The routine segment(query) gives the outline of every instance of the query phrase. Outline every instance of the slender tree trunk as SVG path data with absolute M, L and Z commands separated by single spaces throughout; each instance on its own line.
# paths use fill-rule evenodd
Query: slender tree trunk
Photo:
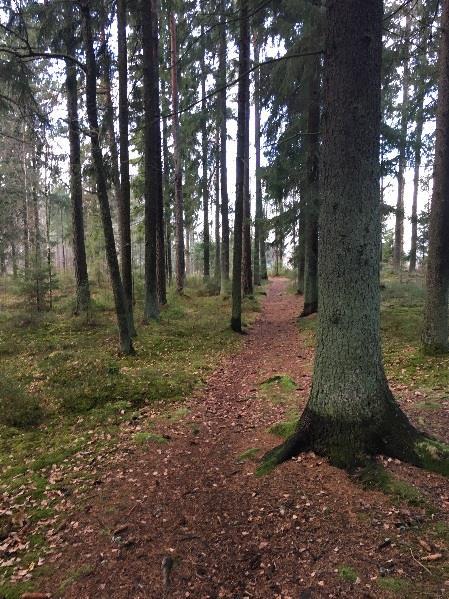
M 251 257 L 251 203 L 250 190 L 249 167 L 249 158 L 250 136 L 249 132 L 250 118 L 250 81 L 248 76 L 248 89 L 246 94 L 245 121 L 245 127 L 244 136 L 245 140 L 244 159 L 244 209 L 242 237 L 242 286 L 244 295 L 253 295 L 253 281 Z M 248 49 L 248 70 L 250 65 L 250 32 L 248 27 L 248 39 L 247 43 Z
M 66 269 L 66 262 L 65 241 L 65 234 L 64 227 L 63 212 L 63 208 L 61 205 L 60 212 L 61 236 L 61 243 L 62 261 L 62 265 L 64 272 Z
M 174 168 L 175 200 L 175 227 L 176 249 L 176 287 L 178 293 L 182 293 L 184 288 L 186 268 L 185 261 L 184 232 L 184 207 L 182 183 L 182 175 L 180 145 L 180 131 L 179 127 L 178 70 L 177 43 L 175 14 L 170 12 L 169 19 L 170 26 L 171 68 L 171 81 L 173 120 Z
M 396 272 L 400 272 L 402 262 L 404 227 L 404 193 L 405 183 L 404 174 L 406 166 L 406 149 L 409 100 L 410 76 L 409 54 L 410 44 L 409 40 L 410 36 L 411 22 L 411 17 L 408 13 L 406 20 L 405 36 L 406 40 L 406 45 L 404 63 L 404 70 L 402 84 L 402 95 L 401 118 L 398 170 L 398 192 L 396 208 L 395 225 L 395 232 L 393 252 L 393 266 Z
M 172 282 L 172 258 L 171 237 L 172 233 L 171 216 L 171 197 L 172 195 L 170 181 L 170 163 L 168 147 L 168 133 L 167 118 L 163 117 L 162 121 L 163 143 L 163 188 L 165 215 L 166 237 L 166 271 L 170 286 Z M 165 98 L 165 82 L 162 80 L 162 97 Z
M 143 0 L 140 7 L 142 27 L 143 63 L 143 87 L 145 132 L 144 139 L 145 171 L 145 295 L 144 318 L 145 322 L 159 317 L 159 307 L 157 289 L 157 225 L 160 200 L 159 194 L 162 190 L 162 174 L 158 157 L 160 153 L 160 139 L 158 143 L 158 133 L 160 125 L 159 114 L 159 86 L 157 65 L 158 57 L 157 47 L 159 43 L 152 38 L 158 32 L 153 20 L 158 17 L 155 11 L 155 0 L 149 2 Z
M 417 255 L 417 204 L 419 192 L 420 178 L 421 154 L 422 135 L 424 118 L 423 109 L 424 94 L 420 93 L 417 110 L 416 119 L 415 144 L 414 157 L 414 184 L 411 221 L 412 228 L 410 257 L 409 266 L 409 272 L 413 273 L 416 269 Z
M 327 3 L 327 28 L 324 74 L 324 131 L 322 149 L 319 269 L 319 315 L 316 356 L 310 398 L 293 436 L 267 457 L 266 467 L 302 451 L 312 449 L 341 467 L 349 467 L 363 461 L 363 456 L 380 453 L 419 464 L 419 457 L 415 449 L 417 434 L 395 401 L 388 387 L 382 364 L 380 341 L 379 250 L 380 234 L 379 169 L 379 145 L 381 114 L 381 65 L 383 6 L 382 0 L 341 0 Z
M 317 56 L 308 57 L 305 68 L 305 84 L 308 94 L 307 122 L 308 134 L 306 138 L 306 151 L 307 155 L 306 164 L 307 174 L 304 228 L 304 304 L 301 316 L 305 317 L 316 312 L 318 307 L 318 227 L 319 205 L 319 144 L 321 79 L 320 75 L 321 57 Z M 321 39 L 321 27 L 315 25 L 312 40 Z
M 219 106 L 220 130 L 220 176 L 221 198 L 222 243 L 221 244 L 221 294 L 227 294 L 230 277 L 230 254 L 229 231 L 229 204 L 227 186 L 227 113 L 226 90 L 227 64 L 226 66 L 227 52 L 226 25 L 225 7 L 226 8 L 225 0 L 221 0 L 221 9 L 219 43 L 219 64 L 218 68 L 219 78 L 219 86 L 221 90 L 218 97 Z
M 266 218 L 266 214 L 263 212 L 261 225 L 260 230 L 260 258 L 261 280 L 268 280 L 267 262 L 267 258 L 266 253 L 267 253 L 266 246 L 266 229 L 265 224 Z
M 242 332 L 242 323 L 241 319 L 242 309 L 242 245 L 244 210 L 245 178 L 245 147 L 246 143 L 245 134 L 249 89 L 249 76 L 248 72 L 250 59 L 249 42 L 248 0 L 240 0 L 239 66 L 238 101 L 237 134 L 236 177 L 236 192 L 234 226 L 233 269 L 232 280 L 232 309 L 231 328 L 237 332 Z
M 129 120 L 128 97 L 128 57 L 126 28 L 127 24 L 127 0 L 117 0 L 117 30 L 118 52 L 118 87 L 119 93 L 118 108 L 120 159 L 120 191 L 118 195 L 118 212 L 120 243 L 120 253 L 121 275 L 128 308 L 130 327 L 131 335 L 136 335 L 133 312 L 133 287 L 132 264 L 131 224 L 130 209 L 130 184 L 129 161 Z
M 30 261 L 29 256 L 29 241 L 28 202 L 28 176 L 27 159 L 25 147 L 25 126 L 24 128 L 22 142 L 22 167 L 24 187 L 23 194 L 22 219 L 23 231 L 22 235 L 23 243 L 24 265 L 25 276 L 27 279 L 29 272 Z
M 221 253 L 220 230 L 220 146 L 219 127 L 216 128 L 215 147 L 215 220 L 214 218 L 215 242 L 214 271 L 214 277 L 216 282 L 220 287 L 221 281 Z
M 206 280 L 210 278 L 210 242 L 209 219 L 209 199 L 208 176 L 207 168 L 208 158 L 207 116 L 206 95 L 206 63 L 205 58 L 206 50 L 203 43 L 200 66 L 201 72 L 201 91 L 202 95 L 201 108 L 201 127 L 202 149 L 202 183 L 203 205 L 203 275 Z M 204 37 L 204 26 L 201 24 L 201 36 Z
M 12 268 L 13 278 L 17 279 L 18 274 L 17 255 L 16 245 L 14 241 L 10 241 L 11 251 Z
M 439 54 L 439 81 L 437 105 L 435 155 L 433 179 L 434 183 L 430 215 L 428 260 L 427 265 L 427 293 L 424 316 L 423 342 L 425 349 L 429 352 L 439 352 L 448 350 L 448 303 L 449 281 L 449 246 L 446 233 L 449 229 L 449 74 L 449 0 L 443 0 L 442 7 L 441 27 L 442 33 Z
M 66 82 L 68 129 L 70 155 L 69 159 L 70 171 L 70 189 L 72 220 L 73 244 L 73 254 L 76 289 L 75 308 L 73 313 L 78 314 L 83 312 L 88 313 L 90 304 L 90 291 L 86 255 L 84 225 L 82 187 L 80 139 L 80 128 L 78 114 L 78 89 L 76 67 L 74 63 L 68 60 L 66 64 Z M 68 55 L 75 55 L 75 44 L 73 40 L 73 35 L 71 31 L 66 46 Z
M 36 307 L 39 312 L 44 309 L 43 301 L 42 280 L 41 282 L 42 266 L 41 237 L 39 215 L 38 173 L 36 144 L 33 145 L 32 162 L 32 193 L 33 215 L 33 234 L 34 256 L 34 268 L 35 290 Z
M 261 283 L 261 267 L 260 263 L 261 255 L 261 228 L 263 215 L 262 196 L 262 188 L 260 171 L 261 165 L 261 146 L 260 141 L 261 137 L 260 124 L 260 72 L 257 68 L 254 75 L 254 113 L 255 117 L 254 121 L 256 170 L 255 174 L 256 178 L 256 202 L 254 232 L 254 251 L 253 255 L 254 277 L 254 285 L 258 287 Z M 254 63 L 258 65 L 260 58 L 260 46 L 255 33 L 254 40 Z
M 156 259 L 157 291 L 159 304 L 164 306 L 167 302 L 166 289 L 165 238 L 164 202 L 162 160 L 162 145 L 160 125 L 161 125 L 160 100 L 160 68 L 159 63 L 160 59 L 159 46 L 159 12 L 160 14 L 159 0 L 151 0 L 151 5 L 153 13 L 152 24 L 153 29 L 152 36 L 153 58 L 154 72 L 152 84 L 154 88 L 153 98 L 155 103 L 153 113 L 155 116 L 154 132 L 157 148 L 156 156 L 157 178 L 157 219 L 156 242 L 157 255 Z
M 122 353 L 127 354 L 134 353 L 129 326 L 129 319 L 126 298 L 121 280 L 108 197 L 105 172 L 102 153 L 99 141 L 98 117 L 96 91 L 96 62 L 93 44 L 90 10 L 88 0 L 81 0 L 81 11 L 83 19 L 83 36 L 86 58 L 86 107 L 90 131 L 92 159 L 95 169 L 97 192 L 105 241 L 106 255 L 113 293 L 119 333 L 120 349 Z
M 304 295 L 304 279 L 305 257 L 305 246 L 304 223 L 303 208 L 301 207 L 302 199 L 300 200 L 299 223 L 298 234 L 297 257 L 297 295 Z

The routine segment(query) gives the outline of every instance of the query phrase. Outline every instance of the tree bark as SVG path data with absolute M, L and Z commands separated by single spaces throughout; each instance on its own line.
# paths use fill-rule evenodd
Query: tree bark
M 144 191 L 145 201 L 145 294 L 144 317 L 145 322 L 159 317 L 159 307 L 157 289 L 157 226 L 159 206 L 161 202 L 159 195 L 162 191 L 162 173 L 160 167 L 160 124 L 159 101 L 158 63 L 157 40 L 153 40 L 157 29 L 154 24 L 154 19 L 158 17 L 155 11 L 155 0 L 142 0 L 140 7 L 142 27 L 144 119 L 145 129 L 144 135 L 145 175 Z
M 118 107 L 119 129 L 120 163 L 120 191 L 118 195 L 118 210 L 120 246 L 121 275 L 128 308 L 131 334 L 135 335 L 135 330 L 133 312 L 133 288 L 132 265 L 131 223 L 130 210 L 130 185 L 129 162 L 129 120 L 128 97 L 128 65 L 126 28 L 127 24 L 127 0 L 117 0 L 117 29 L 118 51 L 118 84 L 119 94 Z
M 245 139 L 244 158 L 244 209 L 242 237 L 242 283 L 243 295 L 253 295 L 253 282 L 251 256 L 251 204 L 250 189 L 249 166 L 249 153 L 250 141 L 249 137 L 250 125 L 250 80 L 248 76 L 246 95 L 244 141 Z M 248 25 L 248 30 L 246 34 L 249 40 L 245 40 L 245 47 L 247 47 L 248 59 L 247 57 L 248 70 L 250 67 L 250 30 Z
M 297 294 L 302 295 L 304 294 L 304 286 L 305 246 L 304 224 L 303 209 L 301 205 L 303 199 L 300 200 L 299 219 L 298 239 L 297 252 Z
M 449 280 L 449 245 L 447 241 L 447 232 L 449 228 L 449 69 L 449 0 L 444 0 L 442 9 L 441 26 L 442 34 L 439 55 L 439 80 L 436 121 L 436 135 L 434 169 L 433 179 L 434 183 L 431 204 L 429 235 L 429 245 L 427 271 L 427 293 L 424 316 L 423 343 L 425 349 L 429 352 L 448 351 L 448 302 Z
M 260 141 L 261 137 L 260 122 L 260 72 L 257 68 L 254 74 L 254 114 L 255 150 L 256 170 L 255 174 L 256 180 L 256 205 L 255 212 L 254 235 L 253 270 L 254 286 L 259 286 L 261 283 L 261 228 L 263 215 L 262 196 L 262 188 L 260 171 L 261 165 L 261 146 Z M 260 46 L 257 38 L 257 34 L 254 34 L 254 63 L 258 65 L 260 58 Z
M 380 339 L 379 245 L 380 241 L 379 146 L 381 115 L 380 96 L 383 5 L 382 0 L 359 1 L 355 0 L 328 0 L 327 7 L 324 79 L 324 131 L 322 148 L 319 270 L 319 317 L 316 354 L 312 387 L 309 400 L 292 437 L 266 457 L 266 468 L 302 451 L 311 449 L 342 467 L 350 467 L 364 461 L 364 457 L 379 453 L 419 464 L 419 457 L 415 448 L 417 433 L 400 409 L 389 390 L 382 363 Z
M 157 120 L 157 129 L 155 125 L 155 133 L 157 145 L 157 149 L 156 158 L 158 175 L 157 196 L 157 219 L 156 242 L 157 255 L 156 259 L 157 291 L 159 304 L 164 306 L 167 302 L 166 287 L 165 240 L 164 196 L 163 185 L 162 152 L 161 127 L 160 96 L 160 74 L 159 29 L 160 0 L 151 0 L 151 4 L 153 12 L 152 24 L 153 30 L 152 40 L 153 44 L 153 52 L 154 74 L 153 80 L 155 105 L 154 110 Z
M 215 240 L 214 273 L 214 277 L 218 287 L 220 287 L 221 281 L 221 259 L 220 257 L 221 253 L 220 230 L 220 139 L 219 135 L 220 133 L 219 128 L 217 125 L 215 140 L 215 220 L 214 224 Z
M 23 234 L 24 266 L 24 274 L 27 279 L 29 272 L 30 261 L 29 256 L 29 239 L 28 198 L 27 157 L 25 147 L 25 128 L 23 133 L 22 154 L 22 165 L 24 189 L 23 194 L 22 219 L 23 229 Z
M 406 21 L 406 26 L 404 34 L 406 41 L 404 64 L 404 70 L 402 84 L 402 97 L 399 154 L 398 171 L 398 190 L 395 221 L 395 232 L 393 252 L 393 266 L 397 273 L 401 270 L 403 249 L 404 223 L 404 193 L 405 183 L 404 174 L 406 166 L 406 154 L 407 132 L 409 101 L 410 75 L 410 67 L 409 62 L 411 18 L 410 14 L 407 14 Z
M 219 64 L 218 68 L 219 76 L 219 84 L 218 86 L 221 90 L 218 96 L 219 106 L 220 130 L 220 171 L 221 205 L 222 239 L 221 246 L 221 294 L 227 294 L 230 277 L 230 254 L 229 231 L 229 204 L 227 186 L 227 117 L 226 86 L 227 68 L 226 62 L 227 54 L 226 21 L 225 9 L 226 5 L 225 0 L 221 0 L 220 9 L 221 7 L 219 47 Z
M 238 111 L 237 126 L 236 186 L 234 226 L 233 270 L 232 279 L 232 307 L 231 328 L 237 332 L 242 332 L 242 323 L 241 319 L 242 309 L 242 245 L 244 210 L 245 178 L 245 148 L 246 144 L 245 131 L 247 120 L 247 111 L 249 91 L 249 61 L 250 57 L 249 46 L 248 0 L 240 0 L 239 8 L 240 12 L 239 55 Z
M 170 286 L 172 282 L 172 259 L 171 238 L 172 234 L 171 215 L 171 202 L 172 192 L 170 182 L 170 171 L 171 167 L 170 163 L 168 147 L 168 131 L 167 118 L 163 116 L 162 123 L 163 149 L 163 189 L 165 216 L 165 221 L 166 233 L 165 237 L 166 255 L 166 272 Z M 165 84 L 162 80 L 162 97 L 165 97 Z
M 201 105 L 201 125 L 202 161 L 202 184 L 203 206 L 203 277 L 207 280 L 210 276 L 210 242 L 209 219 L 209 199 L 208 176 L 207 166 L 208 160 L 207 114 L 206 97 L 206 64 L 205 57 L 206 51 L 204 43 L 203 44 L 200 63 L 201 75 L 201 92 L 202 96 Z M 201 25 L 201 37 L 204 38 L 204 25 Z
M 413 273 L 416 269 L 417 257 L 417 204 L 419 192 L 420 178 L 421 154 L 421 150 L 423 127 L 424 118 L 423 109 L 424 94 L 420 91 L 419 94 L 416 118 L 415 143 L 414 156 L 414 184 L 412 207 L 411 223 L 412 227 L 410 256 L 409 265 L 409 272 Z
M 66 61 L 66 84 L 68 128 L 70 154 L 69 158 L 70 172 L 70 191 L 72 216 L 73 254 L 76 289 L 75 306 L 74 313 L 88 312 L 90 304 L 90 291 L 87 266 L 84 227 L 81 167 L 80 138 L 80 130 L 78 112 L 78 92 L 76 66 L 72 61 Z M 75 55 L 75 44 L 72 31 L 66 45 L 68 55 Z
M 179 109 L 178 88 L 178 69 L 177 46 L 176 23 L 174 13 L 170 13 L 169 18 L 170 29 L 171 71 L 172 108 L 173 114 L 174 176 L 175 198 L 175 233 L 176 255 L 176 287 L 178 293 L 182 293 L 184 287 L 186 270 L 185 259 L 184 232 L 184 205 L 182 183 L 182 175 L 180 145 L 179 117 L 178 113 Z
M 96 89 L 96 62 L 93 44 L 90 10 L 88 0 L 81 0 L 80 4 L 83 21 L 83 36 L 86 58 L 86 107 L 90 131 L 92 159 L 94 164 L 97 187 L 97 192 L 105 241 L 106 255 L 115 305 L 119 334 L 120 349 L 123 354 L 130 354 L 134 352 L 129 327 L 129 320 L 126 299 L 121 279 L 115 243 L 102 153 L 99 141 L 99 134 Z
M 305 86 L 308 94 L 307 103 L 307 114 L 306 159 L 306 191 L 304 217 L 304 304 L 301 317 L 307 316 L 316 312 L 318 307 L 318 227 L 319 205 L 319 131 L 320 127 L 321 65 L 321 57 L 317 55 L 306 59 L 305 72 Z M 312 39 L 316 40 L 321 37 L 321 29 L 319 25 L 314 27 Z

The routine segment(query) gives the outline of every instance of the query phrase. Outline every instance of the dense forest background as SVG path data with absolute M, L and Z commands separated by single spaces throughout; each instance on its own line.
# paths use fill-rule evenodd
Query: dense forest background
M 118 458 L 131 473 L 134 451 L 144 472 L 158 480 L 151 492 L 169 503 L 182 486 L 207 489 L 224 462 L 228 480 L 245 468 L 248 481 L 224 496 L 233 519 L 252 523 L 252 506 L 276 494 L 276 485 L 259 487 L 254 474 L 276 476 L 285 499 L 299 490 L 282 468 L 337 466 L 352 474 L 363 467 L 362 484 L 421 509 L 420 517 L 446 514 L 449 492 L 437 476 L 449 474 L 446 426 L 448 373 L 449 213 L 449 0 L 341 1 L 301 0 L 5 0 L 0 3 L 0 485 L 0 594 L 12 599 L 35 587 L 34 573 L 62 542 L 66 511 L 74 514 L 92 486 L 107 484 Z M 403 567 L 428 572 L 431 590 L 441 586 L 447 565 L 441 563 L 448 524 L 423 530 L 429 536 Z M 187 504 L 207 523 L 211 507 L 194 501 Z M 372 545 L 397 552 L 402 543 L 389 537 Z M 47 575 L 66 588 L 79 579 L 52 572 Z M 132 494 L 125 516 L 132 521 L 141 506 Z M 329 469 L 334 493 L 349 480 Z M 345 584 L 357 585 L 358 575 L 334 569 Z M 221 555 L 213 562 L 225 578 L 232 569 Z M 175 561 L 163 561 L 164 594 Z M 419 491 L 395 480 L 396 473 L 418 481 Z M 124 497 L 142 482 L 136 478 L 127 486 L 115 480 Z M 352 486 L 347 486 L 356 512 L 362 502 Z M 366 588 L 376 580 L 364 563 Z M 257 521 L 270 538 L 270 520 Z M 245 511 L 233 504 L 235 498 L 246 498 Z M 315 493 L 324 484 L 307 479 Z M 396 584 L 394 579 L 381 589 L 387 594 Z M 170 475 L 167 456 L 176 452 Z M 434 473 L 417 475 L 414 466 Z M 259 551 L 269 544 L 260 537 Z M 347 534 L 347 522 L 336 536 Z

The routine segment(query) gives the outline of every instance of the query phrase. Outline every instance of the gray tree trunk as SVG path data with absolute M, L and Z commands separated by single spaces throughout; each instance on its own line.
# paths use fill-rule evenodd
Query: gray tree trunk
M 321 57 L 318 55 L 307 58 L 304 73 L 305 85 L 308 94 L 307 103 L 307 113 L 306 160 L 306 192 L 304 212 L 304 304 L 301 316 L 305 317 L 316 312 L 318 307 L 318 227 L 319 205 L 319 149 L 320 109 L 321 83 Z M 321 39 L 321 25 L 314 27 L 312 39 Z
M 152 38 L 155 34 L 154 20 L 157 16 L 154 11 L 155 0 L 142 0 L 140 7 L 140 14 L 142 25 L 143 75 L 144 120 L 145 126 L 144 138 L 145 172 L 144 194 L 145 198 L 145 291 L 144 322 L 159 318 L 159 306 L 157 290 L 157 224 L 160 199 L 159 194 L 162 190 L 162 174 L 160 168 L 160 143 L 158 143 L 158 133 L 160 136 L 159 102 L 159 82 L 157 77 L 158 57 L 155 48 L 158 42 Z
M 227 139 L 227 120 L 226 83 L 227 69 L 226 62 L 227 52 L 225 0 L 221 0 L 220 34 L 219 43 L 219 65 L 218 69 L 219 77 L 219 86 L 221 90 L 218 97 L 219 103 L 220 133 L 220 174 L 222 237 L 221 248 L 221 293 L 224 294 L 228 292 L 228 288 L 230 276 L 230 254 L 229 231 L 229 205 L 227 187 L 227 151 L 226 147 Z
M 439 55 L 439 80 L 436 125 L 436 133 L 434 171 L 433 179 L 434 183 L 431 205 L 429 236 L 429 246 L 427 270 L 427 293 L 424 316 L 424 326 L 422 339 L 425 349 L 430 352 L 448 351 L 448 302 L 449 280 L 449 247 L 447 233 L 449 229 L 449 76 L 449 0 L 444 0 L 441 21 L 442 34 Z
M 417 207 L 419 191 L 420 180 L 421 150 L 423 127 L 424 118 L 423 109 L 424 94 L 420 92 L 418 103 L 416 118 L 415 144 L 414 159 L 414 185 L 412 206 L 411 223 L 412 227 L 410 256 L 409 265 L 409 272 L 413 273 L 416 269 L 417 255 Z
M 247 110 L 249 91 L 249 64 L 250 56 L 248 10 L 248 0 L 240 0 L 239 8 L 240 14 L 239 53 L 238 113 L 237 122 L 237 145 L 236 168 L 236 188 L 234 230 L 233 264 L 232 283 L 232 307 L 231 328 L 237 332 L 242 332 L 242 249 L 245 184 L 245 131 L 247 119 Z
M 324 129 L 322 146 L 319 269 L 319 318 L 316 355 L 310 397 L 293 436 L 266 458 L 274 464 L 305 449 L 312 449 L 340 466 L 349 467 L 363 460 L 363 456 L 380 453 L 408 460 L 414 451 L 415 431 L 399 408 L 389 390 L 382 363 L 380 339 L 379 250 L 380 237 L 379 150 L 381 112 L 380 101 L 383 0 L 341 0 L 337 3 L 329 0 L 327 4 L 326 47 L 324 74 Z
M 402 83 L 402 99 L 401 114 L 400 137 L 399 151 L 398 174 L 398 190 L 395 221 L 395 231 L 393 253 L 393 266 L 397 273 L 400 271 L 402 262 L 404 230 L 404 193 L 405 183 L 404 174 L 406 166 L 406 154 L 407 132 L 409 101 L 410 75 L 410 70 L 409 59 L 411 19 L 410 13 L 408 13 L 406 18 L 405 39 L 405 46 L 404 69 Z
M 129 120 L 128 97 L 128 65 L 126 29 L 127 23 L 127 0 L 117 0 L 117 28 L 118 50 L 118 82 L 119 96 L 118 107 L 119 129 L 120 165 L 120 192 L 118 198 L 118 209 L 120 244 L 121 275 L 128 308 L 131 334 L 135 335 L 135 330 L 133 314 L 133 294 L 132 261 L 131 226 L 130 209 L 130 185 L 129 162 Z
M 173 121 L 174 169 L 175 205 L 175 233 L 176 255 L 176 287 L 178 293 L 182 293 L 184 287 L 186 270 L 185 257 L 184 234 L 184 205 L 182 183 L 182 175 L 180 145 L 179 114 L 178 80 L 177 38 L 176 31 L 176 23 L 174 13 L 170 13 L 169 18 L 170 29 L 171 71 L 171 82 Z
M 94 164 L 97 187 L 97 192 L 105 241 L 106 255 L 113 294 L 119 332 L 120 349 L 123 354 L 130 354 L 134 352 L 130 333 L 127 303 L 121 279 L 116 249 L 107 189 L 107 185 L 102 153 L 99 141 L 99 134 L 96 89 L 96 78 L 97 74 L 95 52 L 94 54 L 89 4 L 87 0 L 82 0 L 80 4 L 83 21 L 83 36 L 86 58 L 86 107 L 90 131 L 92 159 Z
M 255 118 L 254 122 L 255 136 L 256 180 L 256 204 L 255 213 L 254 236 L 253 269 L 254 285 L 259 286 L 261 282 L 261 231 L 263 215 L 262 194 L 262 187 L 260 170 L 261 166 L 261 147 L 260 140 L 261 136 L 260 123 L 260 72 L 257 68 L 254 75 L 254 110 Z M 260 46 L 257 37 L 255 33 L 254 42 L 254 63 L 258 65 L 260 58 Z

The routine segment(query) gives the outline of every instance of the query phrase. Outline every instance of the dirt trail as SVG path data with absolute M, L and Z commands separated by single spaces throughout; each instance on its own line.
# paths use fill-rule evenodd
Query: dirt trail
M 239 352 L 223 362 L 204 388 L 185 403 L 189 411 L 178 423 L 166 423 L 157 429 L 171 437 L 166 445 L 126 446 L 106 468 L 84 511 L 69 520 L 63 534 L 65 543 L 55 564 L 57 571 L 45 581 L 44 588 L 55 596 L 80 599 L 123 598 L 243 598 L 370 597 L 391 596 L 377 585 L 377 580 L 386 567 L 389 573 L 414 583 L 423 571 L 411 557 L 405 543 L 408 532 L 395 524 L 399 519 L 423 518 L 423 510 L 416 508 L 413 512 L 392 508 L 390 499 L 380 493 L 363 491 L 344 474 L 310 453 L 281 466 L 271 476 L 255 477 L 256 461 L 239 461 L 239 455 L 250 448 L 259 448 L 260 454 L 280 441 L 266 430 L 292 407 L 274 404 L 259 394 L 260 384 L 275 374 L 289 375 L 297 384 L 297 404 L 301 405 L 307 396 L 311 370 L 311 351 L 300 346 L 295 320 L 300 308 L 298 297 L 287 292 L 288 280 L 276 279 L 270 284 L 260 317 L 251 328 Z M 340 567 L 350 565 L 357 574 L 357 581 L 343 580 Z M 163 559 L 166 565 L 164 586 Z

